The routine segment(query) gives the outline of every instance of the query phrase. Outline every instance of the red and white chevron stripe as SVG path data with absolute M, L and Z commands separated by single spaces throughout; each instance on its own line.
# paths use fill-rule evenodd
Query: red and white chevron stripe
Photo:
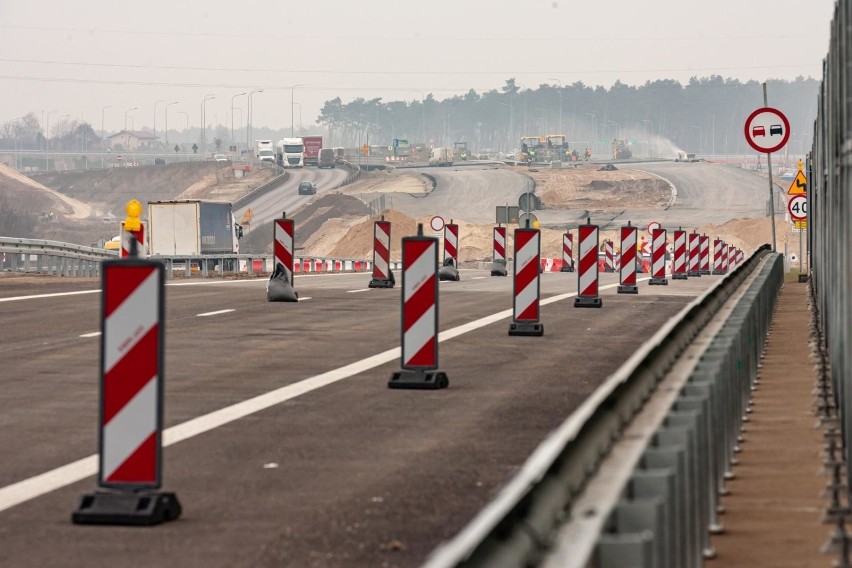
M 126 258 L 130 257 L 131 239 L 135 238 L 137 242 L 136 256 L 141 257 L 147 257 L 147 252 L 145 242 L 144 224 L 140 224 L 140 231 L 128 231 L 124 229 L 124 222 L 121 223 L 120 239 L 121 243 L 120 258 Z
M 621 228 L 621 250 L 620 273 L 620 284 L 623 286 L 636 286 L 636 280 L 637 227 L 632 226 L 625 226 Z
M 657 228 L 653 230 L 652 239 L 652 265 L 651 270 L 652 274 L 652 278 L 660 279 L 664 279 L 666 275 L 665 266 L 666 243 L 667 235 L 667 229 Z
M 700 235 L 696 233 L 689 234 L 689 260 L 688 271 L 689 275 L 698 275 L 699 270 L 700 252 Z
M 539 278 L 540 256 L 540 233 L 538 229 L 518 228 L 515 232 L 514 288 L 513 317 L 514 321 L 539 322 Z
M 723 273 L 727 273 L 729 271 L 730 261 L 729 257 L 731 248 L 730 245 L 723 241 L 722 248 L 722 269 Z
M 160 412 L 162 317 L 163 270 L 160 264 L 128 260 L 105 263 L 103 277 L 102 372 L 100 468 L 99 483 L 106 486 L 160 487 Z M 118 263 L 130 263 L 122 267 Z
M 710 236 L 702 236 L 699 238 L 700 246 L 700 262 L 699 271 L 703 274 L 710 274 Z
M 599 273 L 598 262 L 599 230 L 597 225 L 579 225 L 579 255 L 578 296 L 594 298 L 598 297 L 598 287 Z
M 564 266 L 573 266 L 573 235 L 570 231 L 563 234 L 563 251 L 562 258 Z
M 402 369 L 434 369 L 438 367 L 437 354 L 437 270 L 438 248 L 437 239 L 425 237 L 408 237 L 402 240 L 403 270 L 403 314 Z
M 687 259 L 686 236 L 686 232 L 682 230 L 674 230 L 674 244 L 673 275 L 684 275 L 687 271 Z
M 605 272 L 615 272 L 615 262 L 614 243 L 610 239 L 606 239 L 604 243 L 605 251 Z
M 388 280 L 390 271 L 389 266 L 391 224 L 389 221 L 376 221 L 374 224 L 374 239 L 373 262 L 373 279 Z
M 723 241 L 717 238 L 713 242 L 713 274 L 722 274 L 722 263 Z
M 505 251 L 506 245 L 506 227 L 495 227 L 493 233 L 493 261 L 504 261 L 505 263 L 506 257 Z
M 279 263 L 283 266 L 286 273 L 288 282 L 293 285 L 294 259 L 294 220 L 290 219 L 275 219 L 274 224 L 274 250 L 273 271 Z
M 457 267 L 458 261 L 458 236 L 459 232 L 458 225 L 450 223 L 445 225 L 444 236 L 444 260 L 451 257 L 454 261 L 454 263 Z

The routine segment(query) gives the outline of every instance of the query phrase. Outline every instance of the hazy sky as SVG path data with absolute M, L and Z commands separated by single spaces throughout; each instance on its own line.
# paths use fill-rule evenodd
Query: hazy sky
M 217 97 L 207 102 L 207 123 L 230 124 L 232 95 L 263 88 L 253 96 L 254 126 L 290 127 L 292 86 L 305 126 L 313 121 L 324 101 L 339 96 L 345 102 L 357 97 L 416 100 L 431 92 L 439 100 L 474 88 L 479 92 L 501 87 L 511 76 L 528 89 L 543 83 L 610 85 L 617 79 L 632 85 L 659 78 L 687 82 L 690 77 L 717 74 L 742 80 L 776 78 L 821 77 L 821 62 L 827 51 L 834 0 L 419 0 L 315 0 L 297 1 L 146 0 L 139 2 L 96 0 L 0 0 L 0 121 L 49 111 L 52 124 L 66 115 L 89 122 L 99 131 L 103 115 L 107 132 L 123 129 L 126 115 L 134 128 L 152 127 L 157 99 L 157 130 L 163 129 L 166 103 L 180 101 L 169 107 L 169 128 L 199 126 L 202 100 L 209 93 Z M 234 98 L 236 123 L 245 120 L 247 95 Z M 299 108 L 295 107 L 295 123 L 299 126 Z

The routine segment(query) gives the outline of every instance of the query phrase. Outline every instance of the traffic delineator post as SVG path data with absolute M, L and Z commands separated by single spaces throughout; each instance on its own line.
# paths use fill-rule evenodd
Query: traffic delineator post
M 162 460 L 164 316 L 164 265 L 156 261 L 130 258 L 104 261 L 102 272 L 100 364 L 99 451 L 98 490 L 81 497 L 72 515 L 72 522 L 76 524 L 138 525 L 153 525 L 178 518 L 183 511 L 175 493 L 158 491 L 162 484 Z
M 685 231 L 680 228 L 674 231 L 674 237 L 672 275 L 673 280 L 687 279 L 687 267 L 688 263 L 687 254 L 687 235 Z
M 563 263 L 560 272 L 574 272 L 573 247 L 573 235 L 570 231 L 566 231 L 563 235 L 563 252 L 562 257 Z
M 368 288 L 393 288 L 395 285 L 395 278 L 390 267 L 391 231 L 391 222 L 385 220 L 383 215 L 380 220 L 374 222 L 373 273 Z
M 446 281 L 459 281 L 460 277 L 458 265 L 459 230 L 457 224 L 454 224 L 452 218 L 450 222 L 444 225 L 444 260 L 439 272 L 439 280 Z
M 496 226 L 493 231 L 493 244 L 492 263 L 491 276 L 507 276 L 507 266 L 505 249 L 507 240 L 507 228 L 502 226 Z
M 702 275 L 711 275 L 710 264 L 710 236 L 702 235 L 699 239 L 700 256 L 699 273 Z
M 729 260 L 730 250 L 731 248 L 729 244 L 723 241 L 722 252 L 722 269 L 723 273 L 728 273 L 730 265 Z
M 516 229 L 514 235 L 513 309 L 513 320 L 510 324 L 508 334 L 512 336 L 543 336 L 543 326 L 540 322 L 540 229 L 531 228 L 528 221 L 526 227 Z
M 591 224 L 589 217 L 586 224 L 578 226 L 578 293 L 574 301 L 574 307 L 591 307 L 598 308 L 602 307 L 602 300 L 599 296 L 599 266 L 598 261 L 599 239 L 599 226 Z
M 295 231 L 295 223 L 293 219 L 288 219 L 284 212 L 281 219 L 275 219 L 273 223 L 273 270 L 267 285 L 267 301 L 272 302 L 298 302 L 298 294 L 294 288 L 294 257 L 295 243 L 294 239 Z
M 701 276 L 699 269 L 700 257 L 700 235 L 694 232 L 689 235 L 688 252 L 688 271 L 687 275 L 690 277 L 697 277 Z
M 615 272 L 615 264 L 614 243 L 609 239 L 604 240 L 605 264 L 604 272 L 610 273 Z
M 394 389 L 445 389 L 449 384 L 446 373 L 438 370 L 438 239 L 424 236 L 422 224 L 418 224 L 418 236 L 402 238 L 402 243 L 401 348 L 401 371 L 393 372 L 387 387 Z
M 713 275 L 719 275 L 724 274 L 723 268 L 725 251 L 724 250 L 724 241 L 718 238 L 713 241 Z
M 636 283 L 637 257 L 637 238 L 638 230 L 628 220 L 628 225 L 621 227 L 620 234 L 621 239 L 620 276 L 620 282 L 616 293 L 623 294 L 638 294 L 638 287 Z
M 649 281 L 649 285 L 667 285 L 668 281 L 666 278 L 665 263 L 667 232 L 664 228 L 654 228 L 652 235 L 652 240 L 651 251 L 652 261 L 651 272 L 652 276 Z

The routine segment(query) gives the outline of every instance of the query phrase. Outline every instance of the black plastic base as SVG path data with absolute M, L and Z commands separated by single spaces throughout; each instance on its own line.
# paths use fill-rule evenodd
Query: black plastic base
M 560 272 L 574 272 L 574 267 L 572 266 L 564 266 L 564 264 L 560 270 Z
M 688 278 L 687 274 L 681 273 L 677 274 L 672 275 L 672 279 L 675 280 L 687 280 Z
M 438 273 L 439 281 L 460 281 L 460 276 L 459 272 L 455 267 L 449 266 L 445 266 L 440 268 Z
M 690 271 L 686 273 L 688 277 L 700 277 L 701 275 L 700 271 Z
M 668 280 L 665 278 L 651 278 L 649 281 L 649 285 L 668 285 Z
M 603 271 L 603 272 L 608 273 L 613 273 L 617 271 L 614 269 L 605 268 Z
M 393 373 L 388 383 L 388 388 L 395 389 L 438 390 L 437 389 L 447 388 L 449 384 L 446 373 L 440 371 L 434 370 L 425 371 L 421 370 L 402 370 Z
M 601 308 L 603 304 L 601 297 L 575 297 L 574 304 L 574 308 Z
M 798 282 L 800 283 L 804 283 L 808 282 L 809 274 L 799 274 L 798 277 Z
M 711 271 L 709 270 L 700 270 L 699 273 L 701 275 L 711 275 Z
M 506 277 L 507 275 L 507 270 L 504 268 L 492 268 L 491 272 L 491 276 L 499 276 Z
M 543 336 L 544 331 L 543 328 L 543 324 L 539 323 L 525 322 L 512 322 L 509 327 L 508 335 L 513 336 Z
M 394 288 L 395 284 L 394 280 L 386 279 L 377 279 L 373 278 L 369 283 L 368 288 Z
M 726 273 L 726 271 L 721 270 L 717 270 L 712 272 L 713 275 L 725 275 Z
M 182 514 L 182 507 L 174 493 L 149 492 L 112 492 L 101 491 L 85 495 L 81 497 L 77 507 L 72 514 L 72 523 L 77 524 L 150 526 L 177 519 Z
M 617 289 L 617 293 L 622 294 L 638 294 L 638 286 L 634 285 L 619 285 Z

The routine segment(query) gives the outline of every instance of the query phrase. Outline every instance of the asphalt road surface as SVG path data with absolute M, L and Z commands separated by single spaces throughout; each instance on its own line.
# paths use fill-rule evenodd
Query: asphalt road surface
M 519 467 L 539 442 L 666 320 L 719 278 L 707 276 L 653 287 L 640 280 L 639 295 L 615 295 L 615 274 L 602 274 L 603 309 L 573 309 L 576 274 L 542 274 L 544 337 L 509 337 L 511 278 L 490 277 L 487 272 L 462 270 L 462 281 L 440 283 L 440 369 L 449 374 L 450 388 L 439 391 L 399 391 L 385 385 L 398 366 L 400 290 L 368 290 L 369 274 L 299 276 L 295 282 L 303 302 L 267 304 L 264 280 L 178 281 L 167 286 L 164 489 L 176 492 L 185 510 L 180 520 L 151 528 L 73 526 L 69 518 L 79 496 L 95 489 L 97 434 L 99 295 L 97 280 L 0 276 L 0 433 L 0 566 L 7 567 L 310 567 L 419 566 L 435 546 L 461 529 Z M 211 413 L 241 403 L 229 413 Z

